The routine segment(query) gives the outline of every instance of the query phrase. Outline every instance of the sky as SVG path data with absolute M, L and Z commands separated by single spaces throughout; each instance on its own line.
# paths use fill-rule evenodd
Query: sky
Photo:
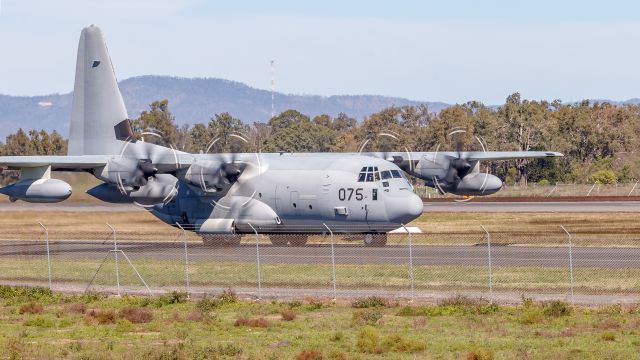
M 77 43 L 81 28 L 94 23 L 103 29 L 118 79 L 150 74 L 189 77 L 216 77 L 242 82 L 257 88 L 270 89 L 270 60 L 275 60 L 275 90 L 286 93 L 330 95 L 367 94 L 398 96 L 414 100 L 459 103 L 475 100 L 488 104 L 501 104 L 510 93 L 520 92 L 524 98 L 571 101 L 586 99 L 624 100 L 640 96 L 640 1 L 605 1 L 536 1 L 460 0 L 456 1 L 362 0 L 285 1 L 123 0 L 0 0 L 0 94 L 19 95 L 38 95 L 70 92 L 73 86 Z

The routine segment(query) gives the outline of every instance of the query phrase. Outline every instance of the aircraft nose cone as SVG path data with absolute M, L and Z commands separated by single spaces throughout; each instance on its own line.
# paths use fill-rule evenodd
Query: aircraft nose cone
M 407 224 L 420 216 L 423 211 L 423 203 L 420 197 L 411 192 L 407 191 L 407 193 L 400 197 L 392 197 L 387 200 L 387 214 L 390 221 L 399 224 Z

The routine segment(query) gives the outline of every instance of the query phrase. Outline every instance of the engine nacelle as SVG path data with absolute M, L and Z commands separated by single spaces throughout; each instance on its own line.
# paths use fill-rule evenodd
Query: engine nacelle
M 0 193 L 9 196 L 11 201 L 21 200 L 33 203 L 54 203 L 66 200 L 72 193 L 72 187 L 67 183 L 58 179 L 26 179 L 0 189 Z
M 444 192 L 462 196 L 482 196 L 494 194 L 502 188 L 502 181 L 497 177 L 493 175 L 485 173 L 472 173 L 465 176 L 458 182 L 454 184 L 450 184 L 430 181 L 427 181 L 427 185 L 435 188 Z
M 178 177 L 183 181 L 191 185 L 199 188 L 205 192 L 217 192 L 222 190 L 231 185 L 234 177 L 237 178 L 242 171 L 235 165 L 218 161 L 200 160 L 194 163 L 187 169 L 178 173 Z
M 170 174 L 157 174 L 155 177 L 151 178 L 147 184 L 134 191 L 129 191 L 125 188 L 120 188 L 116 185 L 105 183 L 92 188 L 87 191 L 88 194 L 102 201 L 112 203 L 129 203 L 136 202 L 143 205 L 151 205 L 166 202 L 176 193 L 176 184 L 178 180 Z

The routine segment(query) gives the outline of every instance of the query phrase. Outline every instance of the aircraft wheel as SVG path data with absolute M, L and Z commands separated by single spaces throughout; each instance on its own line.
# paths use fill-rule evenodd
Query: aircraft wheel
M 387 241 L 387 234 L 385 233 L 366 233 L 368 234 L 364 234 L 364 245 L 367 247 L 382 247 L 386 245 Z
M 307 235 L 291 234 L 279 234 L 275 235 L 270 235 L 269 238 L 273 245 L 278 246 L 303 246 L 306 244 L 308 236 Z
M 218 247 L 228 247 L 239 246 L 241 241 L 241 235 L 230 234 L 228 235 L 202 235 L 203 241 L 204 246 Z

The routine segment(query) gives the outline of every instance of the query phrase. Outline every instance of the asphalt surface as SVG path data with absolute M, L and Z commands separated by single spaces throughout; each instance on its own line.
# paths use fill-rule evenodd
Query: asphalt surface
M 491 246 L 492 266 L 564 268 L 569 266 L 569 249 L 564 247 L 501 246 Z M 488 262 L 488 246 L 427 246 L 419 245 L 412 248 L 413 264 L 417 266 L 442 265 L 475 266 L 486 266 Z M 640 268 L 640 248 L 618 248 L 574 247 L 572 251 L 573 266 L 577 268 Z M 368 248 L 358 245 L 335 245 L 335 264 L 406 264 L 409 260 L 409 248 L 405 246 L 389 245 L 383 248 Z M 310 264 L 331 264 L 331 245 L 310 245 L 303 247 L 280 247 L 262 243 L 259 250 L 261 263 Z M 244 244 L 238 247 L 224 248 L 206 247 L 198 243 L 190 243 L 188 247 L 189 261 L 252 262 L 256 261 L 256 246 L 252 244 Z M 132 259 L 148 259 L 182 261 L 184 257 L 184 243 L 150 242 L 118 242 L 118 248 L 124 251 Z M 57 241 L 50 244 L 51 257 L 102 259 L 114 248 L 112 243 L 100 243 L 93 241 Z M 1 241 L 0 246 L 0 262 L 2 257 L 25 256 L 45 256 L 46 250 L 43 242 L 25 241 Z
M 582 212 L 586 213 L 611 212 L 640 212 L 640 202 L 634 201 L 595 201 L 573 202 L 484 202 L 475 201 L 459 202 L 453 201 L 447 202 L 424 202 L 424 212 L 553 212 Z M 113 212 L 146 211 L 142 208 L 132 204 L 82 203 L 31 204 L 22 202 L 11 203 L 0 203 L 0 212 L 7 211 L 63 211 L 76 212 L 80 211 L 103 212 Z

